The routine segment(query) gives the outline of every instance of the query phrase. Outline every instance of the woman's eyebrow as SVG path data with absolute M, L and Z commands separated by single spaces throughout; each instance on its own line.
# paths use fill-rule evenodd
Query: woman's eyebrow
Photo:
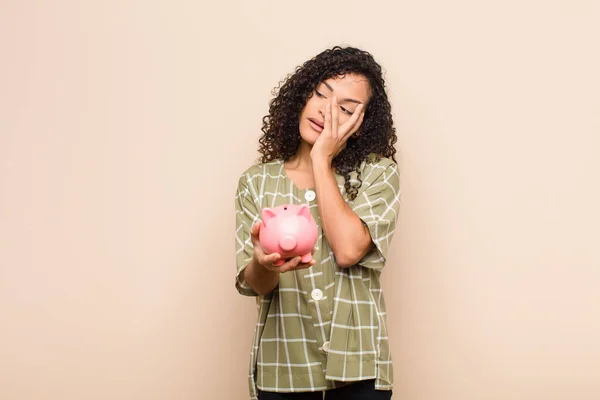
M 348 98 L 346 98 L 341 100 L 342 102 L 345 101 L 351 102 L 359 104 L 362 104 L 362 102 L 354 99 Z M 327 82 L 323 81 L 323 83 L 332 93 L 333 91 L 333 89 Z

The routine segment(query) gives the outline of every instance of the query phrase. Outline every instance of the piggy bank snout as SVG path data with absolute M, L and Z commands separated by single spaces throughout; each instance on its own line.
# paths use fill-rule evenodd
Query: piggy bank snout
M 287 236 L 282 237 L 279 241 L 279 246 L 285 251 L 290 251 L 294 249 L 297 245 L 297 243 L 296 239 L 292 236 L 287 235 Z

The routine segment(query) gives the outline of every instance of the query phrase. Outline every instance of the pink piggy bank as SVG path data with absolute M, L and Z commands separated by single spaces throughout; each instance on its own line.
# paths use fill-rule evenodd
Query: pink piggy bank
M 287 204 L 273 208 L 264 208 L 261 214 L 263 225 L 259 232 L 259 240 L 262 248 L 267 254 L 278 253 L 281 257 L 274 265 L 279 266 L 283 264 L 286 259 L 292 258 L 298 256 L 302 256 L 301 263 L 309 263 L 312 259 L 312 251 L 318 239 L 318 229 L 315 221 L 311 215 L 309 208 L 306 204 L 300 205 Z

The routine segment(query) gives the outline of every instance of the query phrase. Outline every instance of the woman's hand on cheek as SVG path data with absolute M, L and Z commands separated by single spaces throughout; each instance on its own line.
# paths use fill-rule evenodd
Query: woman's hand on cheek
M 320 135 L 315 142 L 313 146 L 310 154 L 313 161 L 325 161 L 329 164 L 345 147 L 348 139 L 359 130 L 364 118 L 363 104 L 359 104 L 353 114 L 343 125 L 339 126 L 339 108 L 336 97 L 332 97 L 331 102 L 326 105 L 325 115 L 324 128 Z

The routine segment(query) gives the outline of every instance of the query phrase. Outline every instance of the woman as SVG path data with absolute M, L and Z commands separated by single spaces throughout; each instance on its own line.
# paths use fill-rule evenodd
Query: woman
M 391 399 L 393 382 L 392 363 L 387 337 L 386 312 L 380 279 L 397 220 L 400 196 L 398 168 L 394 158 L 396 137 L 381 68 L 369 53 L 356 48 L 336 46 L 319 54 L 299 67 L 280 87 L 263 122 L 260 144 L 261 162 L 247 169 L 239 179 L 236 195 L 236 231 L 237 263 L 236 288 L 242 295 L 257 296 L 258 318 L 250 360 L 250 398 L 263 400 L 304 399 L 334 399 Z M 284 204 L 307 204 L 318 226 L 319 236 L 311 262 L 304 263 L 297 257 L 275 266 L 281 255 L 264 253 L 258 240 L 261 209 Z

